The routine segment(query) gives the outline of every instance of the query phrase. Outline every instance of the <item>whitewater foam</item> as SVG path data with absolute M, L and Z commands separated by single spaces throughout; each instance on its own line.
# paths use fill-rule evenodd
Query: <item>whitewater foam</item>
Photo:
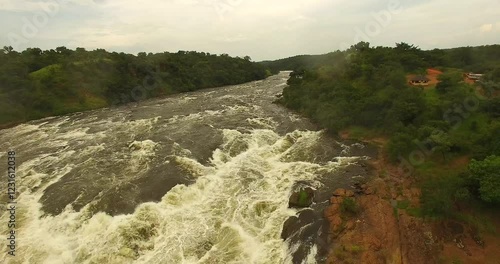
M 13 263 L 215 263 L 283 263 L 287 261 L 288 249 L 280 237 L 282 222 L 296 213 L 287 206 L 288 196 L 294 182 L 304 180 L 318 183 L 315 179 L 320 171 L 337 169 L 340 165 L 346 163 L 348 158 L 324 165 L 294 160 L 290 156 L 295 148 L 300 148 L 306 153 L 320 136 L 322 132 L 295 132 L 281 136 L 270 130 L 255 130 L 247 134 L 227 129 L 223 131 L 224 144 L 212 154 L 211 165 L 204 166 L 194 159 L 178 156 L 176 161 L 183 164 L 194 175 L 199 176 L 191 186 L 179 185 L 170 190 L 159 203 L 146 203 L 139 206 L 133 214 L 112 217 L 103 213 L 89 214 L 92 202 L 77 213 L 69 206 L 58 216 L 43 216 L 38 199 L 42 193 L 41 183 L 43 178 L 51 178 L 47 186 L 72 168 L 66 168 L 48 175 L 33 171 L 33 166 L 43 159 L 34 159 L 23 164 L 19 174 L 23 176 L 25 185 L 38 187 L 36 191 L 25 190 L 20 197 L 19 202 L 28 214 L 23 214 L 23 222 L 19 231 L 19 252 L 15 262 L 3 255 L 2 260 L 9 260 Z M 156 143 L 147 140 L 132 142 L 129 147 L 138 151 L 140 157 L 147 157 L 154 154 Z M 45 156 L 46 162 L 57 162 Z M 313 260 L 314 251 L 308 259 Z M 0 220 L 5 221 L 5 213 Z M 103 148 L 99 145 L 93 148 Z

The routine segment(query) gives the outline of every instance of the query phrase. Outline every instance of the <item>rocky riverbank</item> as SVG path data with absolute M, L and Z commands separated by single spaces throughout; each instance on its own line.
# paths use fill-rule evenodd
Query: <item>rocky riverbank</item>
M 328 242 L 330 246 L 326 263 L 368 263 L 372 264 L 383 263 L 403 263 L 407 264 L 436 263 L 498 263 L 499 252 L 496 248 L 499 238 L 494 234 L 480 234 L 476 228 L 470 225 L 450 220 L 425 220 L 418 211 L 420 207 L 420 191 L 414 179 L 406 176 L 399 171 L 397 167 L 388 162 L 383 152 L 379 151 L 378 156 L 370 161 L 370 165 L 373 169 L 374 177 L 364 184 L 355 186 L 351 189 L 338 189 L 332 195 L 329 205 L 324 212 L 324 217 L 329 221 Z M 386 142 L 382 139 L 367 140 L 367 143 L 378 145 L 381 151 Z
M 432 233 L 421 219 L 411 216 L 399 210 L 403 203 L 407 207 L 413 206 L 418 207 L 420 193 L 418 189 L 411 187 L 412 182 L 405 178 L 393 167 L 384 160 L 382 151 L 378 157 L 369 164 L 374 168 L 375 176 L 366 184 L 355 186 L 355 190 L 336 190 L 330 201 L 330 205 L 325 211 L 325 216 L 330 224 L 329 233 L 331 246 L 327 263 L 435 263 L 436 249 Z
M 346 189 L 352 189 L 356 186 L 365 182 L 372 177 L 374 173 L 373 168 L 368 161 L 377 157 L 377 148 L 370 144 L 361 144 L 357 141 L 345 140 L 341 143 L 350 146 L 348 152 L 340 153 L 335 153 L 338 157 L 335 162 L 342 163 L 339 170 L 326 175 L 322 175 L 317 179 L 321 183 L 318 188 L 313 182 L 296 182 L 289 199 L 289 207 L 297 210 L 297 214 L 286 221 L 283 226 L 281 237 L 288 242 L 292 250 L 292 263 L 303 263 L 306 259 L 309 253 L 315 248 L 316 252 L 316 259 L 317 263 L 324 263 L 327 261 L 331 247 L 329 230 L 331 225 L 324 213 L 330 205 L 330 199 L 334 191 L 339 188 Z M 360 158 L 355 161 L 350 161 L 350 157 L 363 157 L 367 159 Z

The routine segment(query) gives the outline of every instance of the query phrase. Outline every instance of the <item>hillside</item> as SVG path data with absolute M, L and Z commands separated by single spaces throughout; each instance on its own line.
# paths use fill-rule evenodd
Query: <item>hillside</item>
M 105 51 L 101 49 L 90 51 L 80 48 L 73 50 L 62 47 L 44 51 L 37 48 L 31 48 L 18 53 L 8 46 L 0 51 L 0 127 L 44 117 L 94 109 L 176 93 L 196 90 L 206 88 L 237 84 L 265 78 L 270 73 L 262 66 L 249 60 L 251 58 L 233 58 L 225 54 L 217 55 L 202 52 L 152 53 L 140 53 L 135 55 Z
M 259 63 L 266 67 L 270 69 L 274 73 L 281 71 L 292 70 L 311 69 L 319 67 L 319 66 L 334 62 L 338 60 L 342 57 L 342 52 L 333 52 L 328 54 L 320 55 L 300 55 L 273 61 L 264 61 Z

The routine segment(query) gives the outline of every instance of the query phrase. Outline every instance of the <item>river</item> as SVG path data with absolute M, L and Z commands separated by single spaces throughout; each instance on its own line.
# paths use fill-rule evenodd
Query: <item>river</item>
M 7 172 L 7 150 L 16 150 L 17 166 L 16 257 L 7 255 L 7 239 L 0 239 L 0 263 L 174 263 L 271 263 L 320 263 L 326 246 L 317 241 L 325 241 L 325 221 L 321 219 L 321 208 L 327 204 L 332 188 L 346 186 L 368 173 L 362 162 L 367 159 L 364 145 L 354 142 L 341 142 L 320 131 L 309 121 L 272 102 L 286 85 L 289 72 L 283 72 L 264 80 L 238 85 L 204 90 L 110 108 L 33 121 L 0 131 L 0 172 Z M 318 190 L 312 212 L 315 221 L 297 229 L 300 235 L 282 237 L 283 222 L 297 214 L 298 210 L 288 208 L 288 199 L 296 183 L 304 183 Z M 0 235 L 7 237 L 9 212 L 2 210 L 0 221 Z M 6 203 L 7 177 L 2 177 L 0 202 Z

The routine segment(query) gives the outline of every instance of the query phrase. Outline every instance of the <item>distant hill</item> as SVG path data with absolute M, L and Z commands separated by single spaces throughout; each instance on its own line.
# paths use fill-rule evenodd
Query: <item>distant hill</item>
M 314 68 L 326 63 L 329 61 L 333 60 L 342 53 L 328 53 L 330 54 L 318 55 L 299 55 L 287 58 L 277 60 L 273 61 L 267 61 L 259 62 L 267 68 L 269 68 L 274 74 L 280 71 L 289 70 L 296 70 L 306 68 Z
M 464 69 L 465 71 L 478 72 L 485 72 L 493 69 L 500 59 L 500 45 L 488 45 L 484 46 L 451 48 L 447 49 L 419 50 L 420 58 L 412 58 L 415 60 L 422 60 L 424 64 L 422 68 L 448 67 Z M 333 64 L 342 59 L 344 52 L 336 51 L 327 54 L 319 55 L 302 55 L 271 61 L 264 61 L 260 63 L 274 72 L 285 70 L 310 69 L 314 69 L 329 64 Z M 388 47 L 374 47 L 378 49 L 388 49 Z

